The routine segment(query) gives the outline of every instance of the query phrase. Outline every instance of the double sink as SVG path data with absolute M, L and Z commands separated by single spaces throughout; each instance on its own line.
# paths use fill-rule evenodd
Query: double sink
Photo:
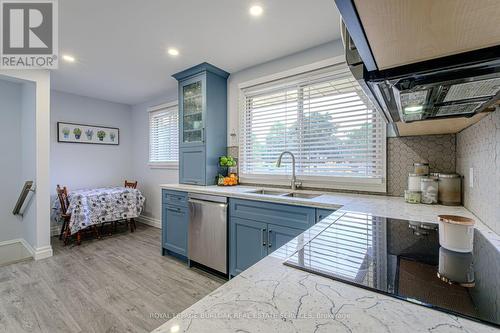
M 317 197 L 321 195 L 321 194 L 304 193 L 298 192 L 290 192 L 274 190 L 262 189 L 257 189 L 259 190 L 255 190 L 246 192 L 247 193 L 265 195 L 273 196 L 288 197 L 307 199 L 312 199 Z

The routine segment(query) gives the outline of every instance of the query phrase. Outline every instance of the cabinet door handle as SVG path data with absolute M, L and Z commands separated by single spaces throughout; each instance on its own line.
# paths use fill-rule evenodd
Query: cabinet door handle
M 181 211 L 181 209 L 179 208 L 174 209 L 172 208 L 167 208 L 168 211 L 176 212 L 177 213 Z
M 264 229 L 266 228 L 262 229 L 262 245 L 265 246 L 266 246 L 266 229 Z
M 268 246 L 269 248 L 272 247 L 272 243 L 271 240 L 272 236 L 271 235 L 272 231 L 273 230 L 269 229 L 268 238 Z

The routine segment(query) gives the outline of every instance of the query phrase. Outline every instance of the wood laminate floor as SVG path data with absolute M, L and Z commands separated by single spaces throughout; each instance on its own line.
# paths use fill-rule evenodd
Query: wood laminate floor
M 123 231 L 115 235 L 98 240 L 84 239 L 81 246 L 70 245 L 63 248 L 57 238 L 53 238 L 54 257 L 38 261 L 29 261 L 0 267 L 0 332 L 52 332 L 148 332 L 166 322 L 169 316 L 177 314 L 221 285 L 224 281 L 196 269 L 190 269 L 183 263 L 169 257 L 161 257 L 160 252 L 160 230 L 138 223 L 136 233 Z

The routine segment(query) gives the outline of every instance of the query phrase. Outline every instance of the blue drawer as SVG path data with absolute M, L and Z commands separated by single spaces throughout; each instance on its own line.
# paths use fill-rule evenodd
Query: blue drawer
M 305 230 L 314 224 L 316 219 L 316 209 L 314 208 L 264 202 L 238 199 L 230 199 L 230 217 L 237 217 L 239 218 L 289 227 Z
M 185 192 L 167 190 L 163 190 L 163 192 L 162 196 L 163 200 L 162 199 L 163 204 L 176 205 L 176 206 L 187 207 L 188 205 L 188 194 Z

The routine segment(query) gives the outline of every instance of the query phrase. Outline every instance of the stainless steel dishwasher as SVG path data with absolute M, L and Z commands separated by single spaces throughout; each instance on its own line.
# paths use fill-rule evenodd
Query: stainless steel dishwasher
M 218 196 L 189 193 L 189 220 L 188 255 L 190 260 L 220 272 L 227 274 L 228 270 L 227 257 L 227 198 Z

